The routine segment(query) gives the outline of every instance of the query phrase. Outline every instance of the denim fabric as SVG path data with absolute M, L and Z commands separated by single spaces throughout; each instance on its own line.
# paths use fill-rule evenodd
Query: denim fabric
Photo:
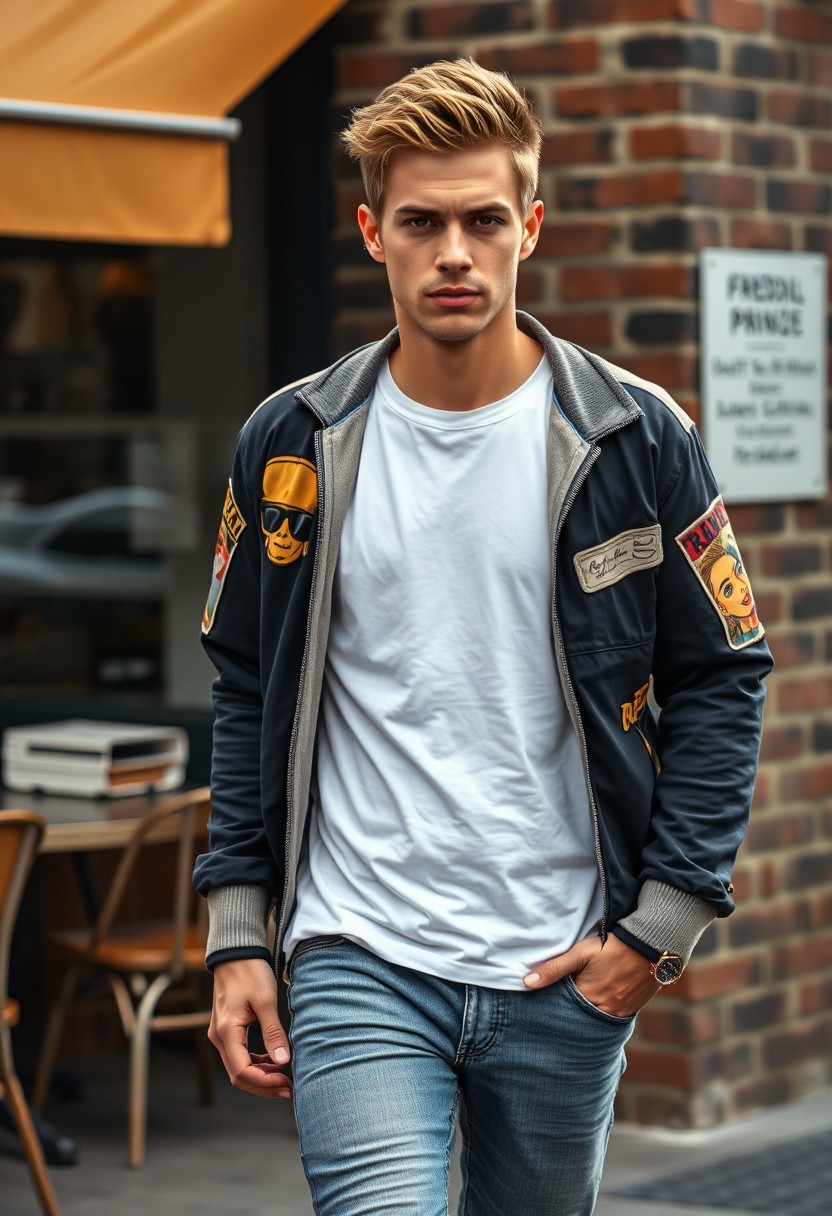
M 445 981 L 383 961 L 350 941 L 329 937 L 303 941 L 291 959 L 289 996 L 296 1111 L 303 1160 L 317 1216 L 446 1216 L 448 1175 L 458 1112 L 461 1124 L 463 1187 L 458 1216 L 589 1216 L 594 1207 L 612 1119 L 613 1101 L 624 1066 L 624 1046 L 633 1029 L 633 1018 L 616 1018 L 597 1009 L 580 994 L 571 978 L 536 992 L 497 990 Z

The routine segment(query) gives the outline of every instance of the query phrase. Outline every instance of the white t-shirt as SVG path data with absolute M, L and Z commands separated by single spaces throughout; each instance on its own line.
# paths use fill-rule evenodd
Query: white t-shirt
M 544 359 L 530 378 L 509 397 L 470 412 L 436 410 L 405 397 L 385 366 L 370 403 L 355 491 L 345 521 L 333 592 L 333 607 L 317 740 L 317 778 L 298 878 L 296 907 L 286 939 L 287 954 L 301 939 L 318 934 L 343 934 L 384 959 L 446 979 L 504 989 L 523 989 L 522 978 L 535 964 L 567 949 L 592 930 L 601 913 L 601 897 L 579 745 L 562 697 L 553 649 L 551 615 L 551 546 L 547 515 L 546 436 L 553 395 L 552 376 Z

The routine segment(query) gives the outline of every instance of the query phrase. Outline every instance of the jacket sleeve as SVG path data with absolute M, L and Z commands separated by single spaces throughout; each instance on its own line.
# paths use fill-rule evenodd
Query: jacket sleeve
M 619 922 L 623 931 L 656 950 L 670 949 L 687 959 L 701 933 L 714 916 L 727 916 L 733 909 L 731 870 L 747 825 L 757 766 L 765 691 L 763 681 L 773 664 L 761 627 L 743 604 L 744 618 L 729 617 L 727 606 L 738 603 L 714 592 L 704 553 L 711 548 L 711 559 L 728 544 L 727 564 L 735 577 L 727 592 L 745 600 L 751 589 L 718 490 L 695 428 L 690 428 L 682 454 L 659 501 L 664 557 L 657 580 L 657 629 L 653 662 L 654 695 L 659 707 L 658 754 L 661 768 L 654 789 L 650 838 L 642 854 L 642 885 L 637 909 Z
M 193 880 L 197 891 L 209 899 L 210 925 L 207 960 L 209 966 L 234 957 L 271 957 L 267 942 L 266 921 L 277 891 L 278 877 L 263 823 L 260 768 L 263 703 L 260 676 L 260 588 L 259 503 L 250 490 L 246 474 L 246 431 L 238 439 L 218 537 L 212 583 L 202 625 L 202 644 L 218 673 L 213 686 L 214 722 L 208 852 L 198 857 Z

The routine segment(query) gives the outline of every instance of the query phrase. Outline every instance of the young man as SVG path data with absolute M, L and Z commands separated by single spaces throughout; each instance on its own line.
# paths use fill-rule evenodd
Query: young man
M 290 1096 L 289 1044 L 277 1014 L 274 962 L 289 981 L 294 1096 L 305 1169 L 321 1216 L 431 1216 L 446 1211 L 448 1166 L 458 1106 L 464 1135 L 462 1212 L 472 1216 L 585 1216 L 593 1210 L 624 1052 L 636 1012 L 679 975 L 706 924 L 732 910 L 731 866 L 745 827 L 754 778 L 768 653 L 761 631 L 733 631 L 702 567 L 710 549 L 740 554 L 693 424 L 665 392 L 554 336 L 514 307 L 518 264 L 533 254 L 544 212 L 535 195 L 541 134 L 535 113 L 508 78 L 459 59 L 413 72 L 354 115 L 344 141 L 361 166 L 367 197 L 357 216 L 369 256 L 386 266 L 398 324 L 393 334 L 266 400 L 241 431 L 226 499 L 203 641 L 217 668 L 211 851 L 198 861 L 195 885 L 209 898 L 216 1009 L 210 1034 L 236 1086 L 264 1096 Z M 258 1021 L 269 1054 L 250 1054 L 245 1036 Z M 278 909 L 274 961 L 265 930 L 272 904 Z

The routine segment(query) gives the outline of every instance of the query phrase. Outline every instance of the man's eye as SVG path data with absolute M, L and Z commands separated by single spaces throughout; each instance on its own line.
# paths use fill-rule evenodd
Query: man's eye
M 477 217 L 477 225 L 485 227 L 497 227 L 501 222 L 497 217 L 485 215 Z
M 410 226 L 421 229 L 427 226 L 430 222 L 429 218 L 424 216 L 410 217 L 406 222 L 406 226 Z

